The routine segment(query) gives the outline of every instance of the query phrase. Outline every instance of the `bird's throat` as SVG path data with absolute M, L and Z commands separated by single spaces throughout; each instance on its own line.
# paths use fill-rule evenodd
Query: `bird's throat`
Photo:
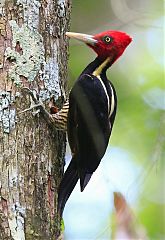
M 110 62 L 110 58 L 109 57 L 107 58 L 96 68 L 92 74 L 92 75 L 96 76 L 100 76 L 104 69 L 108 69 L 107 68 Z

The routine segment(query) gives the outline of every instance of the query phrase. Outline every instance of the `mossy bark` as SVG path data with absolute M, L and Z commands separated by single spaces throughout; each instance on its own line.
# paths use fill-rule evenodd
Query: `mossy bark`
M 40 100 L 44 102 L 47 108 L 53 97 L 59 107 L 63 103 L 65 96 L 67 72 L 67 49 L 68 43 L 66 39 L 65 34 L 69 27 L 70 11 L 71 4 L 69 0 L 2 0 L 0 4 L 0 239 L 15 239 L 19 240 L 28 239 L 56 239 L 60 234 L 60 220 L 57 213 L 57 189 L 62 176 L 63 170 L 65 150 L 65 132 L 51 130 L 48 125 L 40 113 L 36 114 L 29 112 L 21 113 L 21 111 L 33 104 L 32 99 L 22 91 L 22 87 L 27 87 L 39 94 Z

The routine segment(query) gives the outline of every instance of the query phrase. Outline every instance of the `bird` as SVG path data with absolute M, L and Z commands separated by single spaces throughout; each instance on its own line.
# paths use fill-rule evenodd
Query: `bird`
M 58 211 L 61 217 L 63 215 L 64 207 L 79 179 L 80 181 L 80 190 L 83 191 L 100 163 L 104 155 L 108 145 L 116 114 L 117 106 L 117 95 L 113 84 L 107 79 L 106 72 L 107 70 L 123 53 L 132 40 L 130 36 L 124 32 L 112 30 L 108 30 L 95 35 L 91 35 L 80 33 L 70 32 L 66 32 L 66 36 L 80 41 L 84 43 L 96 53 L 97 57 L 90 63 L 86 67 L 75 82 L 69 94 L 69 100 L 67 104 L 68 108 L 68 112 L 65 107 L 65 113 L 67 112 L 67 122 L 65 116 L 64 118 L 67 123 L 67 128 L 68 140 L 72 154 L 72 158 L 68 167 L 64 174 L 58 189 Z

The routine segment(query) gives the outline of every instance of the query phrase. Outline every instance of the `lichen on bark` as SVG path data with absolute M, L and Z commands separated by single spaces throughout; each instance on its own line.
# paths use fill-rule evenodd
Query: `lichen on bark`
M 5 58 L 13 62 L 13 65 L 10 67 L 8 76 L 9 80 L 13 81 L 15 85 L 20 86 L 21 86 L 22 81 L 21 79 L 22 75 L 28 82 L 30 82 L 34 81 L 41 67 L 44 63 L 44 52 L 43 41 L 42 37 L 38 32 L 30 30 L 25 24 L 20 27 L 18 25 L 15 20 L 10 20 L 9 23 L 11 27 L 12 31 L 12 45 L 10 49 L 10 47 L 6 48 L 5 53 Z

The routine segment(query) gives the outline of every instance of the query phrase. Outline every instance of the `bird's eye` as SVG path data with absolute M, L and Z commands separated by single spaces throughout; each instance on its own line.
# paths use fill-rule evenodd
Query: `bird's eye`
M 103 39 L 103 41 L 108 44 L 112 41 L 110 40 L 112 40 L 110 36 L 105 36 Z

